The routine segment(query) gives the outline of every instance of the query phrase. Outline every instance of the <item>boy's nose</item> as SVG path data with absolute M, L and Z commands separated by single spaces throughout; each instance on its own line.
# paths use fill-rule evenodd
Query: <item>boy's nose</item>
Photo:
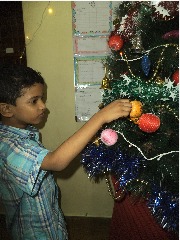
M 47 108 L 46 107 L 45 103 L 41 100 L 39 106 L 39 108 L 43 110 Z

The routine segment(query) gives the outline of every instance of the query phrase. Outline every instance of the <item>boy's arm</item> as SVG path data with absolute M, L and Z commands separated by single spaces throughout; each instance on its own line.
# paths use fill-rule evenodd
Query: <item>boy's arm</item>
M 105 107 L 92 116 L 90 120 L 83 125 L 80 129 L 64 142 L 55 150 L 54 151 L 47 154 L 42 163 L 41 168 L 44 170 L 49 170 L 58 171 L 62 170 L 67 167 L 70 162 L 80 153 L 92 138 L 98 131 L 102 126 L 103 124 L 108 123 L 121 117 L 126 117 L 129 115 L 131 108 L 131 104 L 128 99 L 119 99 L 121 100 L 116 100 Z

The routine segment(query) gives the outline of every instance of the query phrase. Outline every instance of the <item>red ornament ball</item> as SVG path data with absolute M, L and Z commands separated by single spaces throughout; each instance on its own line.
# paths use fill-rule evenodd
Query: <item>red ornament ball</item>
M 103 143 L 108 146 L 112 146 L 113 145 L 117 142 L 118 138 L 118 136 L 117 132 L 111 129 L 106 129 L 102 131 L 101 136 L 100 138 Z
M 177 70 L 173 73 L 172 78 L 175 84 L 177 85 L 179 82 L 179 69 Z
M 109 47 L 113 50 L 117 51 L 121 49 L 123 45 L 124 42 L 121 36 L 119 35 L 112 35 L 114 36 L 110 36 L 108 43 Z
M 151 113 L 145 113 L 147 114 L 142 114 L 140 118 L 139 117 L 138 125 L 141 130 L 145 132 L 150 133 L 157 131 L 160 126 L 160 118 L 157 116 Z

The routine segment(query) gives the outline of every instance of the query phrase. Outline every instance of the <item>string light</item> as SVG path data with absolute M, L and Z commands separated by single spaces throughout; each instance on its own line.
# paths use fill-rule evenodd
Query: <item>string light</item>
M 125 188 L 121 188 L 121 194 L 120 192 L 118 196 L 114 196 L 117 194 L 117 191 L 116 194 L 113 192 L 113 188 L 112 188 L 110 180 L 110 176 L 107 174 L 106 173 L 106 178 L 105 179 L 108 189 L 109 195 L 115 200 L 121 200 L 123 197 L 124 199 L 125 193 L 126 195 Z M 115 184 L 119 183 L 118 180 Z
M 26 38 L 29 42 L 25 44 L 25 46 L 23 52 L 22 52 L 20 57 L 19 57 L 21 60 L 25 52 L 26 47 L 31 43 L 37 33 L 41 26 L 43 22 L 44 16 L 47 9 L 48 9 L 48 13 L 51 14 L 53 13 L 53 10 L 50 6 L 49 8 L 50 2 L 51 1 L 49 1 L 44 10 L 42 14 L 41 20 L 39 25 L 35 31 L 32 36 L 32 38 L 29 38 L 29 36 L 26 36 Z
M 48 13 L 51 14 L 53 13 L 53 9 L 52 8 L 48 8 Z
M 173 153 L 177 153 L 180 151 L 172 151 L 160 154 L 156 156 L 151 158 L 147 158 L 142 151 L 138 146 L 132 143 L 128 140 L 127 139 L 122 132 L 117 131 L 119 134 L 123 136 L 124 140 L 130 144 L 130 146 L 132 146 L 136 147 L 143 157 L 147 160 L 152 160 L 157 159 L 159 161 L 163 156 L 168 155 Z
M 160 57 L 157 63 L 156 68 L 153 72 L 154 72 L 153 76 L 148 80 L 150 81 L 154 80 L 156 77 L 158 73 L 158 71 L 162 62 L 163 58 L 164 59 L 163 55 L 165 51 L 168 47 L 172 47 L 176 48 L 177 51 L 179 51 L 179 48 L 177 44 L 164 44 L 166 45 L 161 45 L 154 47 L 149 50 L 145 51 L 146 54 L 148 54 L 152 51 L 158 48 L 163 48 L 161 54 L 160 52 Z M 131 62 L 142 59 L 143 56 L 137 57 L 138 58 L 128 59 L 127 56 L 125 52 L 124 53 L 120 52 L 120 56 L 122 57 L 114 60 L 119 61 L 125 61 L 127 64 L 128 69 L 132 77 L 136 77 L 135 76 L 132 71 L 129 62 Z M 124 54 L 124 59 L 123 57 Z M 139 77 L 138 79 L 140 79 Z
M 36 30 L 32 36 L 32 37 L 29 43 L 27 44 L 26 45 L 26 46 L 30 44 L 30 43 L 34 38 L 41 26 L 44 18 L 44 15 L 50 4 L 50 3 L 49 1 L 42 14 L 42 15 L 40 23 Z

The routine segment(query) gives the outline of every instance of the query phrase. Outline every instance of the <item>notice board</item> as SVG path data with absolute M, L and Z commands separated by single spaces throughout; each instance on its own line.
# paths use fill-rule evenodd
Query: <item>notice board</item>
M 100 89 L 102 81 L 105 75 L 105 73 L 103 65 L 103 61 L 110 52 L 108 44 L 109 35 L 113 29 L 113 21 L 115 17 L 113 14 L 115 7 L 117 7 L 119 2 L 111 1 L 72 1 L 72 21 L 73 39 L 74 61 L 74 74 L 75 96 L 75 115 L 76 121 L 85 121 L 89 120 L 91 116 L 99 110 L 98 106 L 99 106 L 101 102 L 102 90 Z

